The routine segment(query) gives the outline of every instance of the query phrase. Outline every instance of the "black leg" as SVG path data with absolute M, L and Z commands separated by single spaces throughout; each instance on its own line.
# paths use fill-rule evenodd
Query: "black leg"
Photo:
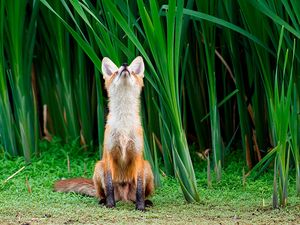
M 112 179 L 111 173 L 109 171 L 106 175 L 106 207 L 111 208 L 115 207 L 115 206 L 114 189 Z
M 136 209 L 139 210 L 144 211 L 145 209 L 145 192 L 143 186 L 143 181 L 141 177 L 140 176 L 137 178 L 137 182 L 136 197 Z

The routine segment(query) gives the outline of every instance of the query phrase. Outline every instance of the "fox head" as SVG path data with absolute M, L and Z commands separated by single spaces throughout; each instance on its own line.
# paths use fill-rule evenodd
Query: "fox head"
M 131 92 L 130 95 L 134 95 L 139 96 L 140 93 L 143 86 L 144 68 L 144 64 L 142 56 L 137 56 L 128 67 L 128 63 L 123 63 L 119 68 L 107 57 L 103 58 L 102 63 L 102 69 L 103 77 L 105 81 L 105 87 L 107 90 L 109 97 L 115 95 L 119 95 L 125 92 Z

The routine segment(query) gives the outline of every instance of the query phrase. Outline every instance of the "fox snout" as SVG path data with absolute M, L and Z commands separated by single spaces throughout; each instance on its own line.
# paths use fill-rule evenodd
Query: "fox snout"
M 125 75 L 127 75 L 125 76 L 130 75 L 130 71 L 128 69 L 128 64 L 127 63 L 123 63 L 122 66 L 121 73 L 120 74 L 121 76 Z

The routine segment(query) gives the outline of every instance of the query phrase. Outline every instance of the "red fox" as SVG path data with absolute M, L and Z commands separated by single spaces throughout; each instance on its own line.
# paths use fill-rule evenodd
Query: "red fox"
M 151 206 L 152 202 L 146 198 L 150 196 L 154 190 L 153 174 L 149 162 L 144 160 L 143 153 L 144 144 L 143 137 L 143 132 L 140 115 L 140 94 L 143 86 L 144 68 L 144 63 L 142 57 L 138 56 L 129 66 L 126 62 L 119 68 L 106 56 L 102 61 L 102 71 L 105 82 L 105 87 L 108 93 L 109 101 L 109 112 L 105 129 L 102 160 L 96 163 L 94 171 L 93 179 L 77 178 L 57 181 L 54 186 L 54 190 L 60 192 L 74 192 L 90 196 L 95 196 L 99 198 L 99 203 L 104 204 L 110 208 L 115 207 L 116 201 L 122 200 L 135 202 L 137 210 L 145 210 L 145 206 Z

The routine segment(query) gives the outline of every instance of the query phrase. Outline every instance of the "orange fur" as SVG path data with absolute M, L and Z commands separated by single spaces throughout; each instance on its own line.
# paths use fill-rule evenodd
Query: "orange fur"
M 94 185 L 94 183 L 92 179 L 80 178 L 74 178 L 72 179 L 60 180 L 54 183 L 54 190 L 58 192 L 74 192 L 89 196 L 94 197 L 96 196 L 96 191 Z
M 116 188 L 115 191 L 115 197 L 116 201 L 123 200 L 127 201 L 128 200 L 135 201 L 136 195 L 136 185 L 137 177 L 141 176 L 144 181 L 145 185 L 145 196 L 146 198 L 153 193 L 154 187 L 153 176 L 150 164 L 145 160 L 144 160 L 142 152 L 140 153 L 135 152 L 133 149 L 127 148 L 126 151 L 126 161 L 119 162 L 120 156 L 120 149 L 115 147 L 112 151 L 108 151 L 104 148 L 102 160 L 96 163 L 95 167 L 93 180 L 96 188 L 96 196 L 101 199 L 105 199 L 105 191 L 106 193 L 103 177 L 109 170 L 111 173 L 113 182 Z M 110 131 L 108 124 L 105 131 L 105 139 L 109 136 L 106 134 Z M 142 136 L 143 135 L 142 128 L 140 128 L 138 134 Z

